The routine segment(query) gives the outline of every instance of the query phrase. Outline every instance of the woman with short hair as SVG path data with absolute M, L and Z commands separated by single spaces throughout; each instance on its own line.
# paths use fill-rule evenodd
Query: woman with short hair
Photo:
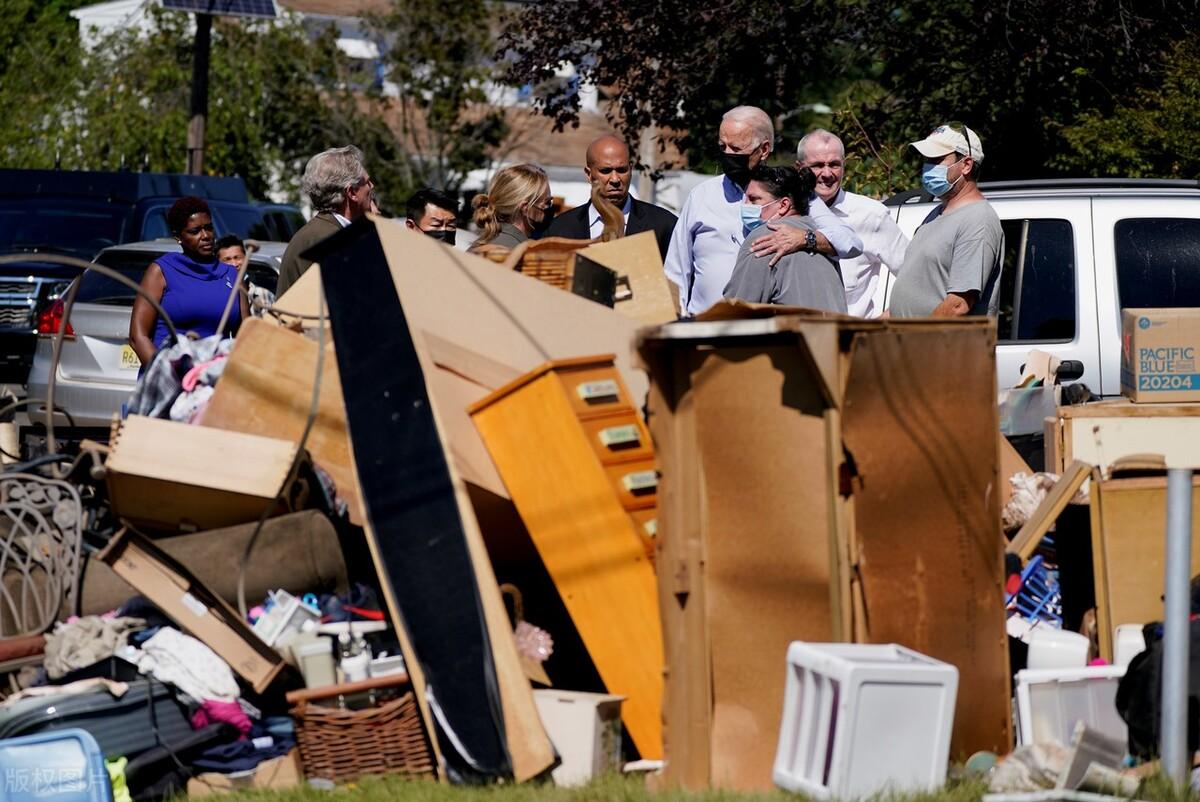
M 193 333 L 202 338 L 215 335 L 231 294 L 235 292 L 237 269 L 218 260 L 215 245 L 216 238 L 210 210 L 205 200 L 187 195 L 174 203 L 167 214 L 167 221 L 173 236 L 182 248 L 182 253 L 168 253 L 159 257 L 147 267 L 141 282 L 141 289 L 158 301 L 180 334 Z M 169 329 L 148 300 L 139 294 L 135 299 L 130 323 L 129 341 L 144 367 L 149 365 L 159 349 L 168 346 Z M 244 293 L 238 293 L 238 300 L 233 304 L 224 332 L 232 336 L 249 313 L 247 298 Z
M 503 168 L 495 174 L 486 194 L 477 194 L 472 201 L 474 223 L 481 229 L 481 234 L 471 246 L 471 252 L 485 245 L 512 248 L 529 238 L 545 232 L 553 219 L 553 204 L 548 177 L 543 169 L 534 164 L 519 164 Z

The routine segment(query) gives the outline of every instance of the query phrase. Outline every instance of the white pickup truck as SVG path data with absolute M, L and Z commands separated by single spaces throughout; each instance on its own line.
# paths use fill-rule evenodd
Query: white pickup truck
M 1005 247 L 998 326 L 997 370 L 1000 388 L 1016 385 L 1029 351 L 1035 347 L 1066 360 L 1079 360 L 1085 369 L 1080 380 L 1098 395 L 1109 396 L 1120 394 L 1121 311 L 1122 307 L 1200 307 L 1200 182 L 1187 180 L 1072 179 L 981 183 L 981 188 L 1003 222 Z M 886 200 L 901 229 L 910 236 L 933 208 L 933 201 L 916 190 Z M 888 297 L 895 280 L 891 275 L 880 291 Z

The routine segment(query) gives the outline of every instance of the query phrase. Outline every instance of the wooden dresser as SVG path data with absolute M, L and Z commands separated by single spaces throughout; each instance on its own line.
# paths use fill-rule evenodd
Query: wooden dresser
M 663 650 L 655 576 L 652 561 L 656 524 L 657 464 L 648 431 L 614 365 L 614 355 L 551 361 L 490 394 L 468 410 L 609 693 L 626 696 L 622 719 L 643 758 L 661 758 L 661 710 Z

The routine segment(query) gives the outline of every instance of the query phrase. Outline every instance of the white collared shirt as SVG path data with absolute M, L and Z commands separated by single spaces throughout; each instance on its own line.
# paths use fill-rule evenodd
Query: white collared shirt
M 877 318 L 882 314 L 884 300 L 880 292 L 883 266 L 894 275 L 899 275 L 909 240 L 898 227 L 890 212 L 882 203 L 866 196 L 847 192 L 843 188 L 829 206 L 830 212 L 842 219 L 859 235 L 862 241 L 862 253 L 852 258 L 840 258 L 840 268 L 846 293 L 847 307 L 849 315 L 867 318 Z
M 336 212 L 332 212 L 335 219 L 342 228 L 345 228 L 351 225 L 351 221 L 347 218 L 343 216 Z
M 745 191 L 726 176 L 718 176 L 699 183 L 689 194 L 679 215 L 664 264 L 666 276 L 679 287 L 681 312 L 691 315 L 700 313 L 723 299 L 723 292 L 732 275 L 740 248 L 745 238 L 740 208 L 745 196 Z M 841 257 L 852 258 L 862 253 L 862 244 L 858 236 L 842 217 L 832 214 L 815 193 L 810 200 L 809 216 Z
M 589 202 L 589 209 L 588 213 L 590 236 L 593 239 L 599 238 L 603 234 L 604 224 L 598 211 L 594 205 Z M 632 195 L 627 195 L 622 211 L 626 228 L 627 228 L 630 213 L 632 206 Z

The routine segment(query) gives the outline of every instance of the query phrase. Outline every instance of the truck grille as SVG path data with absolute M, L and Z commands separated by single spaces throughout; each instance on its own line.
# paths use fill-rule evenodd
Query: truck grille
M 33 282 L 0 281 L 0 296 L 9 295 L 16 295 L 31 298 L 36 295 L 37 288 L 37 284 Z
M 32 329 L 34 325 L 34 318 L 32 306 L 0 306 L 0 328 L 27 328 Z

